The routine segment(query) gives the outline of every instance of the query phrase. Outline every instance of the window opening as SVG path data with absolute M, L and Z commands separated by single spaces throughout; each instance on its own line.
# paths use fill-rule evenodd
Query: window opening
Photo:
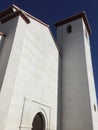
M 68 25 L 67 29 L 67 33 L 71 33 L 72 31 L 72 26 L 70 25 Z
M 94 110 L 96 113 L 96 105 L 94 103 Z
M 34 118 L 32 125 L 32 129 L 30 130 L 45 130 L 45 119 L 42 113 L 39 112 L 39 114 L 38 112 Z

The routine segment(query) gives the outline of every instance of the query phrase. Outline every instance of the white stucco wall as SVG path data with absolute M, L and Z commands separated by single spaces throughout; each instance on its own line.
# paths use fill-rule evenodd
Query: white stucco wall
M 11 80 L 8 84 L 8 82 L 4 83 L 10 87 L 11 81 L 14 82 L 12 96 L 10 102 L 10 106 L 6 125 L 4 130 L 12 130 L 10 129 L 19 130 L 17 129 L 24 130 L 31 130 L 32 124 L 33 119 L 35 114 L 38 112 L 42 112 L 45 117 L 47 123 L 46 124 L 46 129 L 56 130 L 57 124 L 57 95 L 58 75 L 58 52 L 52 37 L 48 28 L 48 27 L 44 26 L 36 21 L 35 21 L 31 19 L 31 23 L 30 24 L 26 24 L 23 19 L 19 17 L 16 31 L 14 39 L 8 66 L 9 70 L 8 74 L 12 73 L 16 75 L 14 80 L 11 76 Z M 14 61 L 11 63 L 12 59 Z M 25 100 L 25 104 L 24 104 L 24 100 Z
M 88 43 L 84 41 L 85 36 L 84 33 L 84 24 L 82 19 L 79 19 L 61 26 L 57 28 L 57 35 L 58 45 L 61 51 L 62 55 L 62 60 L 61 64 L 62 68 L 62 78 L 61 82 L 62 86 L 62 92 L 61 90 L 62 95 L 61 97 L 62 101 L 61 110 L 61 129 L 64 130 L 93 130 L 93 121 L 91 105 L 93 99 L 90 98 L 94 98 L 96 105 L 95 94 L 95 89 L 94 87 L 92 91 L 89 84 L 91 82 L 92 82 L 93 85 L 93 81 L 91 81 L 88 75 L 88 68 L 87 64 L 89 64 L 90 68 L 91 72 L 92 71 L 91 62 L 89 61 L 90 57 L 91 59 L 90 50 L 86 47 Z M 66 31 L 68 25 L 71 25 L 72 27 L 72 31 L 71 33 L 67 33 L 67 29 Z M 91 75 L 92 79 L 93 77 L 92 72 Z M 93 96 L 92 94 L 93 92 Z
M 84 33 L 85 51 L 86 59 L 87 73 L 88 78 L 89 90 L 90 96 L 91 106 L 92 114 L 93 128 L 94 130 L 98 130 L 98 114 L 97 101 L 95 88 L 94 77 L 92 63 L 91 54 L 90 45 L 88 33 L 85 38 L 85 34 L 87 33 Z M 85 25 L 84 27 L 84 32 L 87 32 L 86 28 L 85 30 Z M 95 105 L 95 110 L 94 108 Z
M 13 86 L 15 79 L 16 71 L 17 71 L 15 67 L 16 65 L 13 60 L 15 56 L 13 52 L 14 50 L 11 52 L 12 53 L 10 57 L 10 53 L 10 52 L 13 45 L 13 42 L 16 29 L 18 19 L 16 18 L 12 20 L 8 22 L 7 22 L 4 24 L 0 24 L 0 31 L 4 33 L 5 35 L 6 33 L 6 37 L 2 37 L 1 43 L 0 44 L 3 44 L 1 45 L 0 56 L 0 129 L 3 130 L 4 130 L 4 128 L 7 122 L 7 118 L 9 110 L 10 102 L 12 94 Z M 13 67 L 14 69 L 14 74 L 13 71 Z M 11 67 L 10 65 L 11 63 Z

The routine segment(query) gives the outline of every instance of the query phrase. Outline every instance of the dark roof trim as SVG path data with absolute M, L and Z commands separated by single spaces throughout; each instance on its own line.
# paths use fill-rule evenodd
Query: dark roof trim
M 0 13 L 0 22 L 3 23 L 4 23 L 10 20 L 19 15 L 22 17 L 27 24 L 31 22 L 30 21 L 28 17 L 20 10 L 17 10 L 13 11 L 15 10 L 11 7 L 9 7 L 9 8 L 1 12 Z
M 0 12 L 0 18 L 1 18 L 13 12 L 13 9 L 10 7 Z
M 23 10 L 22 10 L 15 5 L 13 4 L 12 6 L 0 12 L 0 22 L 3 23 L 4 23 L 19 15 L 22 17 L 27 24 L 30 23 L 30 19 L 28 18 L 31 18 L 36 21 L 47 27 L 49 27 L 49 25 L 48 25 L 36 18 L 29 14 Z
M 47 27 L 49 27 L 49 25 L 45 23 L 31 15 L 26 12 L 25 13 L 26 15 L 36 21 Z
M 56 28 L 57 27 L 70 22 L 78 19 L 83 18 L 85 24 L 87 28 L 89 35 L 91 33 L 91 29 L 86 15 L 85 12 L 82 12 L 82 13 L 75 15 L 64 20 L 57 22 L 54 24 Z
M 13 3 L 12 7 L 17 10 L 21 10 L 24 15 L 27 16 L 36 21 L 47 27 L 48 27 L 50 26 L 40 20 L 31 15 L 23 10 L 22 10 L 15 5 Z
M 21 11 L 19 11 L 19 15 L 23 18 L 26 23 L 29 24 L 30 22 L 29 18 Z
M 19 15 L 19 12 L 14 12 L 10 14 L 1 18 L 0 21 L 2 24 L 10 20 Z
M 2 36 L 6 37 L 6 35 L 4 33 L 0 32 L 0 36 Z
M 22 9 L 23 14 L 24 14 L 32 19 L 33 19 L 38 22 L 47 27 L 48 27 L 50 26 L 40 20 L 31 15 L 23 10 Z M 17 9 L 15 10 L 20 10 L 20 8 L 19 8 L 15 5 L 13 3 L 12 7 L 13 5 L 13 8 Z
M 36 21 L 47 27 L 49 27 L 49 25 L 45 24 L 45 23 L 34 17 L 23 10 L 20 9 L 20 8 L 17 7 L 17 6 L 13 4 L 12 6 L 0 12 L 0 21 L 1 21 L 1 19 L 3 19 L 4 16 L 4 21 L 7 22 L 9 20 L 17 16 L 20 15 L 24 20 L 27 24 L 30 23 L 30 21 L 29 18 L 31 18 L 34 19 Z M 5 21 L 5 16 L 7 17 Z M 10 16 L 9 16 L 10 15 Z M 7 16 L 8 16 L 8 17 Z M 11 17 L 12 16 L 12 17 Z

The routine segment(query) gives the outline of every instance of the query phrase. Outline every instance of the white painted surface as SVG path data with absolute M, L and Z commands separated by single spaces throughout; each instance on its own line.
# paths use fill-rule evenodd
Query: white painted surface
M 13 53 L 11 56 L 10 55 L 10 51 L 13 45 L 13 41 L 15 32 L 16 31 L 17 21 L 18 19 L 16 18 L 4 24 L 0 24 L 0 31 L 3 32 L 7 35 L 6 38 L 3 38 L 0 44 L 3 44 L 2 48 L 0 52 L 0 130 L 4 130 L 4 128 L 7 122 L 7 118 L 9 110 L 10 103 L 13 87 L 14 82 L 15 78 L 16 70 L 15 66 L 17 65 L 14 64 L 14 60 L 13 60 L 15 55 Z M 9 56 L 12 57 L 10 59 L 9 61 Z M 13 74 L 13 70 L 14 68 L 14 72 Z M 10 65 L 11 63 L 11 67 Z
M 58 52 L 52 37 L 48 28 L 39 23 L 38 22 L 31 19 L 31 23 L 30 24 L 26 24 L 23 19 L 19 17 L 16 31 L 12 38 L 14 38 L 11 52 L 6 72 L 5 77 L 2 88 L 5 88 L 7 86 L 11 88 L 11 92 L 9 88 L 10 94 L 10 98 L 7 99 L 6 103 L 9 103 L 9 111 L 5 113 L 3 112 L 2 116 L 3 118 L 3 114 L 6 114 L 7 120 L 4 124 L 5 128 L 3 129 L 2 125 L 2 117 L 1 119 L 0 126 L 3 130 L 13 130 L 11 129 L 18 130 L 27 130 L 31 129 L 34 116 L 35 112 L 34 107 L 38 112 L 42 111 L 45 116 L 45 113 L 47 118 L 46 123 L 47 121 L 46 129 L 56 130 L 57 124 L 57 98 L 58 76 Z M 6 100 L 6 96 L 8 96 L 9 92 L 7 95 L 8 90 L 6 89 L 4 91 L 6 94 L 5 98 L 3 93 L 1 96 L 2 91 L 0 94 L 1 98 L 1 99 L 4 98 L 1 101 Z M 26 98 L 26 104 L 30 103 L 29 104 L 29 106 L 25 104 L 25 110 L 23 110 L 23 104 L 25 96 L 29 98 Z M 33 101 L 31 100 L 39 102 L 38 103 L 34 105 Z M 27 119 L 25 115 L 29 115 L 27 117 Z M 49 107 L 47 107 L 43 106 L 45 105 Z M 22 113 L 23 111 L 23 115 L 22 117 Z M 11 21 L 8 22 L 11 23 Z M 30 111 L 27 110 L 30 109 Z M 27 100 L 30 99 L 29 101 Z
M 0 45 L 3 44 L 3 49 L 0 50 L 0 105 L 0 130 L 31 130 L 32 124 L 34 117 L 38 112 L 42 112 L 45 118 L 46 124 L 46 130 L 57 130 L 57 98 L 58 100 L 58 108 L 59 106 L 58 115 L 58 124 L 61 130 L 98 130 L 98 112 L 94 112 L 94 103 L 97 108 L 96 98 L 94 84 L 93 73 L 92 69 L 89 43 L 89 39 L 86 39 L 85 34 L 85 26 L 82 19 L 72 22 L 62 26 L 57 29 L 58 33 L 57 34 L 58 45 L 62 56 L 58 58 L 58 52 L 48 27 L 44 26 L 36 21 L 31 19 L 31 23 L 27 25 L 21 17 L 17 17 L 4 24 L 0 24 L 0 31 L 5 33 L 8 36 L 5 38 L 0 37 Z M 68 24 L 72 25 L 72 33 L 67 35 L 66 28 Z M 59 66 L 59 83 L 58 80 L 58 64 Z M 59 97 L 58 94 L 58 89 L 59 91 Z
M 61 90 L 62 96 L 61 95 L 62 103 L 60 110 L 61 110 L 61 129 L 64 130 L 97 130 L 98 124 L 96 127 L 93 120 L 97 114 L 97 112 L 94 112 L 94 105 L 95 103 L 97 107 L 95 92 L 95 89 L 93 76 L 92 69 L 91 60 L 91 56 L 89 47 L 89 43 L 86 41 L 84 40 L 86 39 L 85 32 L 84 24 L 81 18 L 78 20 L 74 21 L 61 26 L 57 28 L 57 38 L 59 47 L 62 54 L 62 59 L 61 57 L 62 63 L 61 61 L 62 70 L 61 68 L 62 78 L 61 82 L 62 88 L 62 92 Z M 72 31 L 71 33 L 67 33 L 67 29 L 66 31 L 68 25 L 71 25 L 72 27 Z M 90 74 L 88 73 L 91 72 Z
M 85 45 L 84 43 L 85 47 L 86 60 L 87 62 L 86 61 L 87 69 L 87 73 L 88 77 L 89 91 L 90 95 L 91 107 L 92 114 L 93 128 L 94 130 L 98 130 L 98 113 L 97 102 L 96 95 L 95 86 L 93 73 L 92 62 L 91 57 L 90 46 L 89 37 L 87 34 L 87 37 L 84 36 Z M 96 112 L 94 109 L 94 104 L 96 108 Z M 85 30 L 86 32 L 86 29 Z

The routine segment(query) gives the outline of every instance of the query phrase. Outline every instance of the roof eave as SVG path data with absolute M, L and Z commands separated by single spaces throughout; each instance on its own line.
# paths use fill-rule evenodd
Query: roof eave
M 89 34 L 91 34 L 91 30 L 87 17 L 85 12 L 83 10 L 83 12 L 76 15 L 72 16 L 68 18 L 55 23 L 55 25 L 54 23 L 55 27 L 58 27 L 65 24 L 73 21 L 81 18 L 83 19 L 86 26 Z
M 13 4 L 12 7 L 17 10 L 21 10 L 22 13 L 26 16 L 27 16 L 36 21 L 47 27 L 49 27 L 49 25 L 36 18 L 25 11 L 20 9 L 20 8 Z

